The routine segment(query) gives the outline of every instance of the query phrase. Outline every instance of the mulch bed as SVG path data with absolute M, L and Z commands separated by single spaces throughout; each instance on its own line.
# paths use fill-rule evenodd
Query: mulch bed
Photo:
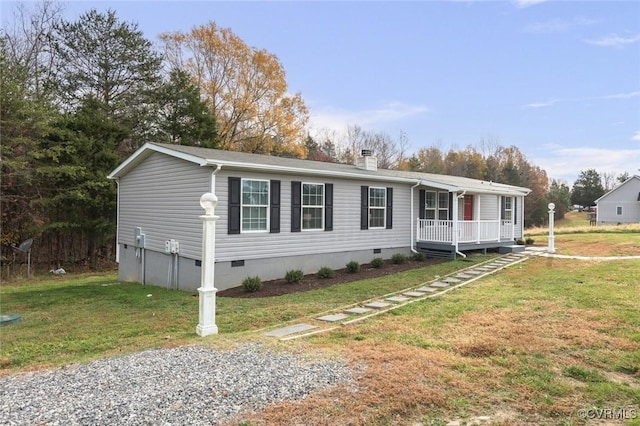
M 270 280 L 262 283 L 262 287 L 259 291 L 251 293 L 246 291 L 240 286 L 218 292 L 217 296 L 222 297 L 245 298 L 257 298 L 277 296 L 293 293 L 302 292 L 329 287 L 338 284 L 389 275 L 408 270 L 420 268 L 443 262 L 443 259 L 427 259 L 423 261 L 409 260 L 401 264 L 394 264 L 388 259 L 381 268 L 374 268 L 369 264 L 362 264 L 359 272 L 355 273 L 350 273 L 345 269 L 335 270 L 335 276 L 332 278 L 320 278 L 315 274 L 311 274 L 305 275 L 302 282 L 294 283 L 290 283 L 283 279 Z

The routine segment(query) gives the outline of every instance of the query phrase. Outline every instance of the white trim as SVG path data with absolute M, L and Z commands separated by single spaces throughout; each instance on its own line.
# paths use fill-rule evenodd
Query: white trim
M 120 176 L 120 174 L 128 170 L 129 168 L 134 166 L 146 158 L 154 152 L 158 152 L 181 159 L 203 166 L 208 164 L 207 161 L 199 157 L 183 153 L 150 143 L 146 143 L 137 150 L 107 176 L 110 179 L 114 179 Z M 150 150 L 151 152 L 147 153 L 145 152 Z
M 325 183 L 305 182 L 301 182 L 301 189 L 300 193 L 301 195 L 300 206 L 301 204 L 300 213 L 300 224 L 301 232 L 311 232 L 324 231 L 325 227 L 325 196 L 326 198 Z M 322 186 L 322 204 L 318 206 L 305 206 L 304 201 L 304 185 Z M 317 209 L 321 210 L 321 228 L 313 228 L 305 229 L 303 217 L 305 208 Z
M 240 230 L 241 234 L 246 233 L 268 233 L 270 229 L 270 197 L 271 195 L 270 180 L 266 179 L 243 178 L 241 179 L 240 198 Z M 245 207 L 254 207 L 265 208 L 266 212 L 266 222 L 265 229 L 251 230 L 244 230 L 244 210 L 245 206 L 244 201 L 244 181 L 250 181 L 267 182 L 267 205 L 255 205 L 249 204 Z
M 368 189 L 368 229 L 386 229 L 387 217 L 387 208 L 386 210 L 387 202 L 387 188 L 385 187 L 369 186 Z M 383 190 L 384 192 L 383 207 L 375 206 L 371 206 L 371 190 L 373 189 Z M 383 226 L 371 226 L 371 209 L 378 210 L 383 210 Z

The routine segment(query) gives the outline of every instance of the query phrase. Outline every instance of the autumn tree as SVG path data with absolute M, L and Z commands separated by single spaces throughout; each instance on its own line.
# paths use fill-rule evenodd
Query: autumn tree
M 555 205 L 556 219 L 560 219 L 564 218 L 565 214 L 571 209 L 571 191 L 567 184 L 564 183 L 557 180 L 553 179 L 550 186 L 547 198 L 547 202 L 553 202 Z
M 276 56 L 264 50 L 250 47 L 229 29 L 218 27 L 213 21 L 187 32 L 164 33 L 160 36 L 165 48 L 167 60 L 172 67 L 185 70 L 193 77 L 216 120 L 219 142 L 223 149 L 270 154 L 304 157 L 305 126 L 308 120 L 308 111 L 300 94 L 289 95 L 284 68 Z

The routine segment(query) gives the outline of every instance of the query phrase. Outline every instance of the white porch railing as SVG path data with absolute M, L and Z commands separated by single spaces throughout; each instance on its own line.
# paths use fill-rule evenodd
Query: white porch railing
M 512 240 L 514 235 L 513 224 L 511 220 L 484 220 L 462 221 L 423 219 L 417 219 L 417 231 L 416 240 L 423 241 L 453 243 L 455 234 L 457 237 L 457 241 L 462 243 L 477 242 L 483 242 L 507 240 Z M 457 222 L 457 229 L 453 229 Z

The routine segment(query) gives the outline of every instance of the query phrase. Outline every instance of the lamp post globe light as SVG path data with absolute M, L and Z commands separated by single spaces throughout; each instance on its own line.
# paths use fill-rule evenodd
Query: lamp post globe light
M 216 300 L 216 294 L 217 290 L 214 285 L 215 253 L 215 228 L 218 217 L 213 214 L 218 201 L 216 195 L 212 193 L 204 193 L 200 199 L 200 205 L 205 210 L 205 214 L 200 217 L 203 222 L 202 244 L 201 281 L 201 285 L 198 289 L 199 295 L 199 322 L 196 328 L 196 333 L 200 336 L 206 336 L 214 334 L 218 334 L 218 328 L 215 322 Z
M 555 205 L 554 203 L 550 203 L 548 204 L 549 214 L 549 229 L 548 248 L 548 252 L 551 253 L 555 253 L 554 229 L 554 213 Z

